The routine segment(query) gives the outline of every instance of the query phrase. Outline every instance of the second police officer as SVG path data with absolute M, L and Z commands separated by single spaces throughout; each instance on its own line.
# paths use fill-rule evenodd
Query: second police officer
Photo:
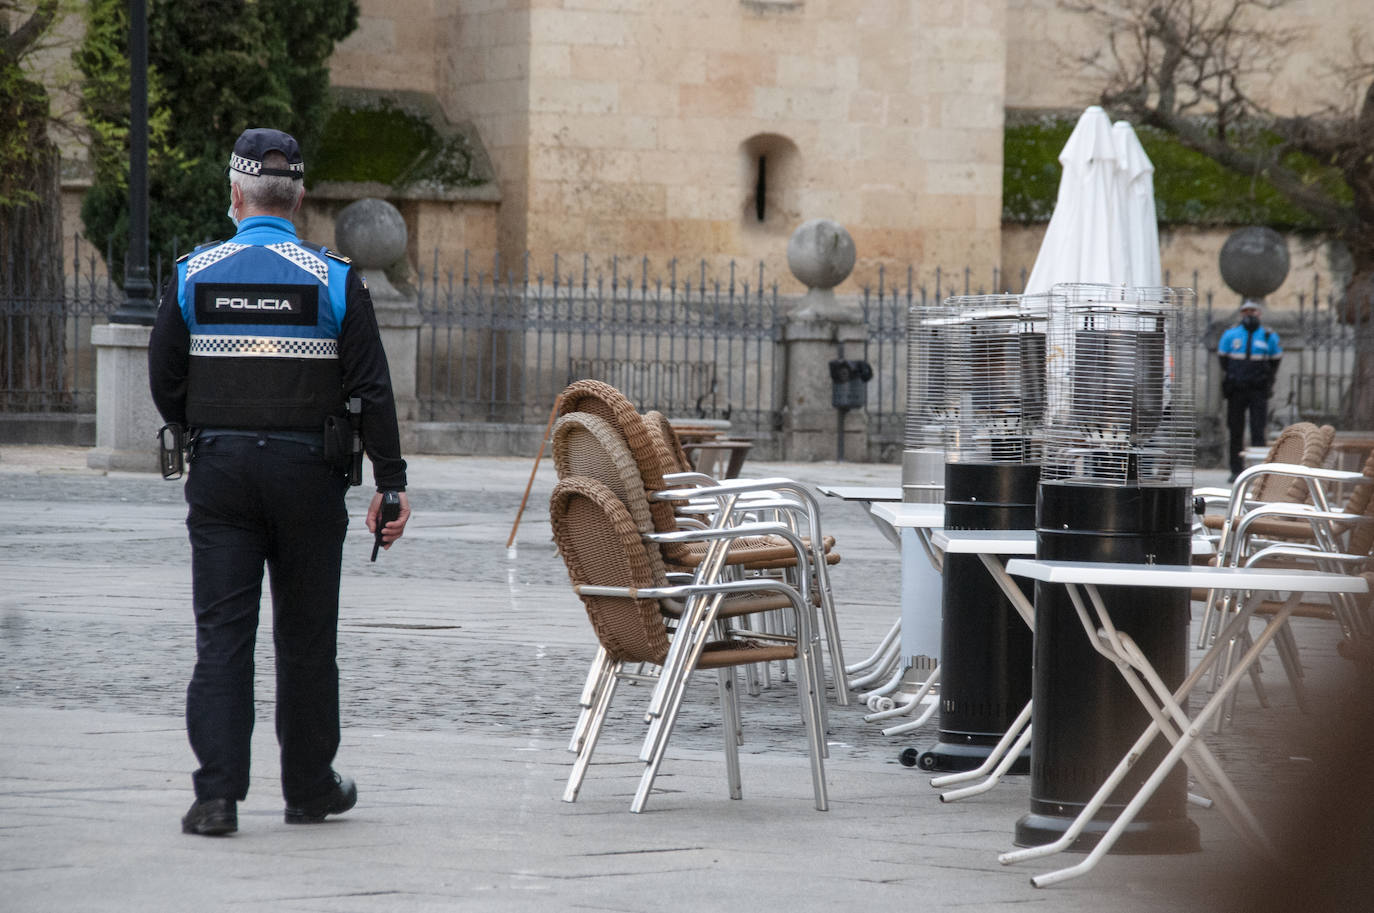
M 1241 304 L 1241 323 L 1224 331 L 1217 345 L 1222 371 L 1222 392 L 1227 401 L 1227 424 L 1229 432 L 1229 467 L 1232 481 L 1244 467 L 1243 440 L 1248 423 L 1252 446 L 1260 447 L 1265 445 L 1268 404 L 1283 353 L 1278 334 L 1261 324 L 1261 308 L 1258 302 L 1248 299 Z

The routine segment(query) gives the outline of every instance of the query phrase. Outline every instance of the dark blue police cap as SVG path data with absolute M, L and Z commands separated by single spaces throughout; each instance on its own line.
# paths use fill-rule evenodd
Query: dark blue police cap
M 231 155 L 229 168 L 245 174 L 289 177 L 295 179 L 303 179 L 304 167 L 299 145 L 293 137 L 281 131 L 265 128 L 249 128 L 238 137 Z M 263 166 L 263 159 L 270 151 L 277 151 L 284 155 L 288 164 L 287 168 L 268 168 Z

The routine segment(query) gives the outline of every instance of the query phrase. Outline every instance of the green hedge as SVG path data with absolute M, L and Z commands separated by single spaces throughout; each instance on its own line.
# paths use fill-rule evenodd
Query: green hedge
M 1325 226 L 1287 201 L 1267 180 L 1229 170 L 1206 156 L 1182 145 L 1171 135 L 1150 127 L 1138 127 L 1136 133 L 1155 168 L 1154 183 L 1158 221 L 1162 224 L 1210 226 L 1261 225 L 1292 231 L 1319 231 Z M 1062 168 L 1057 158 L 1074 127 L 1075 120 L 1044 119 L 1034 123 L 1008 126 L 1005 131 L 1004 152 L 1003 220 L 1024 223 L 1048 221 L 1055 205 Z M 1293 159 L 1289 164 L 1295 164 L 1314 180 L 1325 182 L 1337 197 L 1349 199 L 1349 189 L 1333 170 L 1321 168 L 1312 162 Z
M 340 104 L 332 110 L 322 135 L 319 152 L 307 171 L 309 181 L 377 182 L 398 188 L 429 182 L 448 188 L 478 185 L 485 182 L 473 174 L 471 151 L 461 134 L 443 138 L 424 115 L 407 110 L 386 98 L 370 101 Z

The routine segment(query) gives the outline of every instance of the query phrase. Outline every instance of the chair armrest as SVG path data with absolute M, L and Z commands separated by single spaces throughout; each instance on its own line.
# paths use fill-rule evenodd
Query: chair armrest
M 1294 559 L 1316 563 L 1345 565 L 1353 569 L 1346 573 L 1357 574 L 1357 569 L 1369 563 L 1370 557 L 1343 553 L 1324 551 L 1318 548 L 1289 544 L 1277 544 L 1265 548 L 1246 559 L 1246 567 L 1259 566 L 1266 561 L 1278 558 Z
M 1304 479 L 1313 482 L 1347 483 L 1368 479 L 1363 473 L 1344 470 L 1335 470 L 1322 467 L 1312 467 L 1299 464 L 1275 463 L 1261 463 L 1243 470 L 1237 477 L 1233 492 L 1233 497 L 1244 497 L 1248 488 L 1257 480 L 1269 475 L 1285 475 Z M 1314 490 L 1314 500 L 1320 493 Z

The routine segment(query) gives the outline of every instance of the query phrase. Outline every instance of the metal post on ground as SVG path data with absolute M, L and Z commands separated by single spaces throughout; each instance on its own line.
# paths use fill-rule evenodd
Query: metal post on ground
M 147 85 L 148 50 L 146 0 L 130 0 L 130 166 L 129 189 L 129 237 L 125 277 L 125 302 L 109 319 L 114 323 L 152 325 L 155 319 L 154 290 L 149 277 L 148 182 L 148 108 Z

